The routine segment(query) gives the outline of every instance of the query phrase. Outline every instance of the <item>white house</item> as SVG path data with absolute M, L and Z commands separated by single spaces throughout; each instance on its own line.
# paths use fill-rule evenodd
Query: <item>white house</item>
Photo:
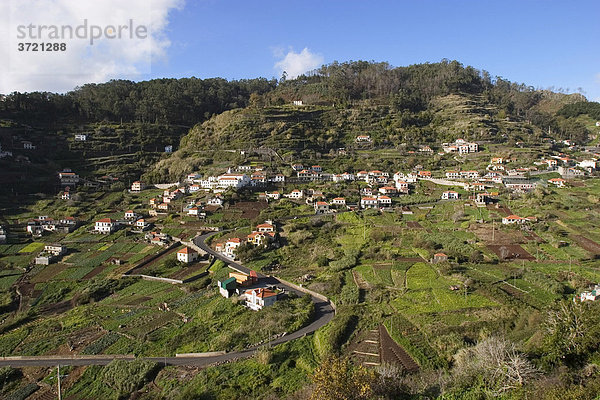
M 139 219 L 135 222 L 135 226 L 138 228 L 143 230 L 149 227 L 150 225 L 151 224 L 144 219 Z
M 146 187 L 144 183 L 140 181 L 135 181 L 132 183 L 131 190 L 133 192 L 139 192 L 145 189 L 145 187 Z
M 267 199 L 275 200 L 279 200 L 281 196 L 279 192 L 277 191 L 276 191 L 269 193 L 270 192 L 265 192 L 265 195 Z
M 190 263 L 194 261 L 198 258 L 198 254 L 199 255 L 197 251 L 191 248 L 187 247 L 185 247 L 177 252 L 177 260 L 184 263 Z
M 592 159 L 588 159 L 590 160 L 583 160 L 578 163 L 577 166 L 581 168 L 591 170 L 595 170 L 596 168 L 597 163 L 596 160 Z
M 371 142 L 371 137 L 368 135 L 360 135 L 356 137 L 356 142 Z
M 252 310 L 257 311 L 265 307 L 269 306 L 273 304 L 277 301 L 277 293 L 269 289 L 265 288 L 257 288 L 245 291 L 245 296 L 246 300 L 245 305 Z
M 271 181 L 275 183 L 284 183 L 285 181 L 285 176 L 282 174 L 275 174 L 271 180 Z
M 537 219 L 534 217 L 525 217 L 527 218 L 520 217 L 516 215 L 510 215 L 508 216 L 503 218 L 502 220 L 502 224 L 522 224 L 534 221 Z
M 393 196 L 397 194 L 397 190 L 396 187 L 386 186 L 385 186 L 378 189 L 380 194 Z
M 137 213 L 132 210 L 129 210 L 125 212 L 124 217 L 126 219 L 137 219 L 138 215 Z
M 346 205 L 346 201 L 345 198 L 341 197 L 337 197 L 332 200 L 332 204 L 336 206 L 344 206 Z
M 326 202 L 322 201 L 318 201 L 314 203 L 315 214 L 321 214 L 329 212 L 329 204 Z
M 241 240 L 238 238 L 231 238 L 225 243 L 225 247 L 223 253 L 227 256 L 231 258 L 235 258 L 235 252 L 237 248 L 241 246 Z
M 287 196 L 288 198 L 295 199 L 301 199 L 303 196 L 303 191 L 301 190 L 293 189 Z
M 197 216 L 199 215 L 201 210 L 196 206 L 195 206 L 188 209 L 188 215 L 193 216 Z
M 50 245 L 45 245 L 44 250 L 44 252 L 51 254 L 55 256 L 60 256 L 66 253 L 67 251 L 67 247 L 61 244 L 48 244 Z
M 87 139 L 87 135 L 85 134 L 75 134 L 75 141 L 86 141 Z
M 377 198 L 373 197 L 365 197 L 361 198 L 361 208 L 365 209 L 372 208 L 377 208 L 378 206 L 378 202 Z
M 217 178 L 218 187 L 222 188 L 226 188 L 233 187 L 234 189 L 238 189 L 247 185 L 250 184 L 251 179 L 245 174 L 223 174 Z
M 392 200 L 390 197 L 382 195 L 383 196 L 378 196 L 378 200 L 377 198 L 378 204 L 382 207 L 388 207 L 392 205 Z
M 100 233 L 107 234 L 108 234 L 112 232 L 116 229 L 117 223 L 113 219 L 109 218 L 104 218 L 97 221 L 96 220 L 95 226 L 95 230 Z
M 553 178 L 548 180 L 548 183 L 552 184 L 557 187 L 560 188 L 564 187 L 567 181 L 561 178 Z
M 456 171 L 447 171 L 446 174 L 446 178 L 449 179 L 459 179 L 460 177 L 460 172 Z
M 208 205 L 213 206 L 219 206 L 219 207 L 223 205 L 223 199 L 220 197 L 217 196 L 210 198 L 207 202 Z
M 459 199 L 459 194 L 455 191 L 446 191 L 442 193 L 441 198 L 443 200 Z
M 262 224 L 258 224 L 256 227 L 256 231 L 263 233 L 264 232 L 275 232 L 275 226 L 269 221 L 267 221 Z

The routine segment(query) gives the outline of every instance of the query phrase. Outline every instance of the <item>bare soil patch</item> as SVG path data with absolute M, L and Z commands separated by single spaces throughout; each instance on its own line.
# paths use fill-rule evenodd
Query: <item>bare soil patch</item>
M 594 255 L 599 255 L 600 253 L 600 244 L 599 244 L 592 240 L 585 237 L 586 236 L 580 235 L 571 235 L 570 237 L 575 241 L 576 241 L 578 245 L 587 251 Z
M 497 226 L 493 228 L 492 224 L 472 224 L 469 231 L 475 234 L 478 239 L 489 245 L 511 245 L 517 243 L 525 243 L 525 239 L 522 232 L 518 231 L 505 231 L 499 230 Z
M 509 208 L 504 206 L 500 206 L 496 207 L 496 205 L 488 204 L 487 206 L 488 210 L 495 211 L 499 213 L 500 215 L 505 216 L 512 215 L 513 213 Z
M 507 259 L 530 260 L 535 260 L 535 257 L 534 257 L 519 245 L 515 244 L 505 244 L 501 245 L 488 245 L 487 247 L 497 255 L 501 259 Z M 506 251 L 504 249 L 505 247 Z
M 168 278 L 175 279 L 183 280 L 184 278 L 204 272 L 208 264 L 202 263 L 203 264 L 198 263 L 191 266 L 187 266 L 183 267 L 178 271 L 168 276 Z
M 82 278 L 84 279 L 90 279 L 94 277 L 100 273 L 104 270 L 105 266 L 105 265 L 100 264 L 102 265 L 100 265 L 96 267 L 91 271 Z
M 231 209 L 236 210 L 242 210 L 241 218 L 249 219 L 253 219 L 257 218 L 261 211 L 268 207 L 268 203 L 265 201 L 259 201 L 255 202 L 239 202 L 234 205 Z

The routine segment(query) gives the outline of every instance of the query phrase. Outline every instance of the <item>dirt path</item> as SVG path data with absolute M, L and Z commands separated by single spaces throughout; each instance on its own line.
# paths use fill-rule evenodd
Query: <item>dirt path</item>
M 364 290 L 370 290 L 371 288 L 370 284 L 364 279 L 360 273 L 354 270 L 352 272 L 355 284 L 357 285 L 359 289 Z

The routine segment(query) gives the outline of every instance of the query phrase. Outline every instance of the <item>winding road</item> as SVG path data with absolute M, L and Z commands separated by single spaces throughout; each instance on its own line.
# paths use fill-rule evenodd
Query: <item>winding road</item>
M 0 357 L 0 367 L 6 366 L 17 367 L 69 365 L 74 366 L 97 365 L 105 365 L 116 359 L 135 360 L 134 356 L 112 355 L 99 355 L 95 356 L 76 355 L 67 357 L 53 356 Z M 240 351 L 217 355 L 205 356 L 163 357 L 143 357 L 142 359 L 168 365 L 183 365 L 204 367 L 251 357 L 264 345 L 260 345 Z M 294 340 L 312 333 L 330 322 L 335 313 L 334 307 L 327 301 L 311 295 L 315 308 L 314 319 L 310 324 L 296 331 L 269 341 L 270 345 L 276 345 Z M 250 269 L 212 250 L 206 243 L 207 239 L 219 232 L 211 232 L 194 238 L 194 243 L 208 253 L 221 260 L 234 269 L 249 274 Z M 267 285 L 273 285 L 283 288 L 288 292 L 293 292 L 299 295 L 305 294 L 281 281 L 275 277 L 258 274 L 260 280 Z

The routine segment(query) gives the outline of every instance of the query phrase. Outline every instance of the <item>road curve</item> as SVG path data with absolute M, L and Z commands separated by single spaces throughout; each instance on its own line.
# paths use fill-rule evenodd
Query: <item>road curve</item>
M 134 360 L 134 357 L 119 355 L 94 356 L 74 355 L 75 356 L 61 358 L 56 356 L 42 356 L 6 358 L 0 358 L 0 367 L 6 366 L 17 367 L 43 366 L 50 367 L 58 365 L 80 366 L 93 365 L 105 365 L 116 359 Z M 203 367 L 252 357 L 262 345 L 253 347 L 240 351 L 206 357 L 191 356 L 187 357 L 144 357 L 141 359 L 152 361 L 166 365 L 183 365 Z M 330 322 L 336 312 L 330 303 L 311 295 L 315 308 L 313 321 L 308 325 L 294 332 L 270 341 L 271 346 L 294 340 L 312 333 Z M 206 243 L 206 239 L 219 232 L 213 232 L 198 236 L 194 242 L 206 252 L 223 261 L 239 271 L 249 273 L 250 269 L 231 260 L 210 248 Z M 268 284 L 283 287 L 286 291 L 295 293 L 299 295 L 305 294 L 285 284 L 275 277 L 258 274 L 259 278 Z

